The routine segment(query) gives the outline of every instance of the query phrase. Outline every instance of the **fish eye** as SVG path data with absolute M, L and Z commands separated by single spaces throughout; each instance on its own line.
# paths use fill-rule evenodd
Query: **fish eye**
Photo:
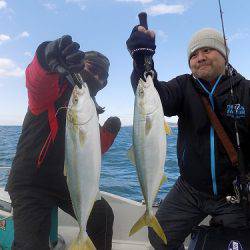
M 139 89 L 139 96 L 142 97 L 144 96 L 144 91 L 141 87 L 141 89 Z
M 76 104 L 78 103 L 78 98 L 76 97 L 73 98 L 73 103 Z

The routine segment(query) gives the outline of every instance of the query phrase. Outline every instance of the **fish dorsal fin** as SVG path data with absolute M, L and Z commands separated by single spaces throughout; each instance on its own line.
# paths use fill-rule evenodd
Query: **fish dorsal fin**
M 172 133 L 171 128 L 170 127 L 166 121 L 164 121 L 164 128 L 167 135 L 173 134 Z
M 167 176 L 164 174 L 163 173 L 162 179 L 160 183 L 159 188 L 164 184 L 164 182 L 168 181 L 167 180 Z
M 165 182 L 167 181 L 167 177 L 164 173 L 161 180 L 161 181 L 159 185 L 158 191 L 159 191 L 161 187 L 164 183 Z
M 133 144 L 129 149 L 127 154 L 129 159 L 130 159 L 131 163 L 135 166 L 136 165 L 135 158 L 134 149 Z

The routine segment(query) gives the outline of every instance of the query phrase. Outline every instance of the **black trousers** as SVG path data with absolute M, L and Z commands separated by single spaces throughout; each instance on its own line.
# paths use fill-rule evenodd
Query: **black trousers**
M 9 192 L 13 208 L 14 232 L 14 240 L 12 246 L 12 250 L 49 250 L 49 235 L 51 223 L 51 212 L 53 207 L 57 206 L 75 218 L 75 216 L 69 194 L 67 189 L 64 194 L 58 195 L 54 193 L 36 188 L 23 189 Z M 102 198 L 101 200 L 96 201 L 88 220 L 87 227 L 87 233 L 98 250 L 110 250 L 112 247 L 113 223 L 114 217 L 112 209 L 109 205 L 106 200 Z
M 194 226 L 197 226 L 207 215 L 211 215 L 215 221 L 222 223 L 225 227 L 234 228 L 248 228 L 247 219 L 243 209 L 240 205 L 227 203 L 225 199 L 216 200 L 211 196 L 205 194 L 198 191 L 191 186 L 180 177 L 161 204 L 156 214 L 156 216 L 166 235 L 168 242 L 167 247 L 151 228 L 149 228 L 149 241 L 156 250 L 180 250 L 184 249 L 183 244 L 184 240 L 191 232 Z

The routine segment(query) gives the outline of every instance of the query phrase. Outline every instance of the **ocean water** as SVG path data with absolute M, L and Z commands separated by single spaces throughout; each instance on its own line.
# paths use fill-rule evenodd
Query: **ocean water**
M 101 179 L 100 180 L 101 190 L 119 195 L 128 198 L 139 201 L 143 199 L 138 181 L 135 167 L 132 165 L 127 157 L 127 152 L 132 143 L 132 127 L 128 126 L 129 127 L 122 127 L 114 143 L 107 153 L 103 156 L 102 163 Z M 21 131 L 21 126 L 0 126 L 0 186 L 5 186 L 8 176 L 9 171 L 8 167 L 10 167 L 15 153 L 16 147 Z M 167 137 L 167 157 L 165 165 L 165 173 L 167 177 L 167 182 L 161 187 L 157 197 L 157 199 L 163 199 L 179 175 L 179 171 L 177 165 L 176 150 L 177 128 L 172 128 L 172 135 Z

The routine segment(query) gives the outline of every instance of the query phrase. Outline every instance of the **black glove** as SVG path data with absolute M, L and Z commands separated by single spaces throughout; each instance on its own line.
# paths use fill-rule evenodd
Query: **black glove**
M 119 118 L 117 117 L 109 117 L 105 122 L 103 126 L 103 128 L 104 128 L 109 132 L 115 134 L 117 134 L 119 131 L 121 127 L 121 122 Z
M 72 40 L 71 36 L 67 35 L 65 35 L 60 38 L 50 42 L 46 45 L 45 50 L 45 59 L 49 69 L 52 72 L 56 72 L 60 74 L 61 76 L 65 77 L 71 74 L 72 73 L 77 73 L 83 70 L 84 68 L 84 52 L 83 52 L 79 50 L 80 46 L 78 43 L 72 41 Z
M 128 51 L 129 51 L 132 57 L 135 61 L 142 59 L 142 56 L 144 59 L 144 55 L 146 55 L 153 56 L 155 52 L 156 47 L 155 42 L 155 37 L 151 37 L 151 36 L 141 31 L 138 31 L 138 26 L 140 25 L 138 25 L 134 27 L 129 38 L 126 42 Z

